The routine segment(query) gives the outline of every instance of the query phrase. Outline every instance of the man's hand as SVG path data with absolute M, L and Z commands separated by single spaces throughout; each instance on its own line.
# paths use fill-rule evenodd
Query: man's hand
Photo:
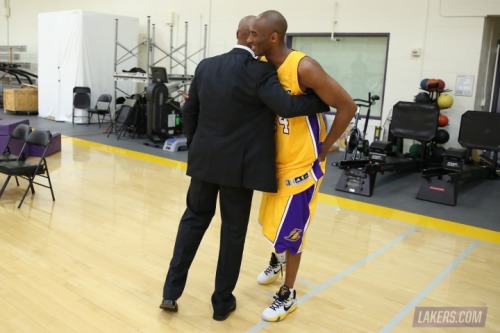
M 324 141 L 321 145 L 320 153 L 318 157 L 318 160 L 321 162 L 325 161 L 327 154 L 328 153 L 331 146 L 332 145 L 325 144 L 325 142 Z

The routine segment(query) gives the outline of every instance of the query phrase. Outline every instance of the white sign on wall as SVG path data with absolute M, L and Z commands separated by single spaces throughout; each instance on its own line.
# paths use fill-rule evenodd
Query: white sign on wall
M 457 96 L 472 96 L 473 92 L 474 82 L 474 76 L 472 75 L 457 75 L 455 88 L 454 93 Z

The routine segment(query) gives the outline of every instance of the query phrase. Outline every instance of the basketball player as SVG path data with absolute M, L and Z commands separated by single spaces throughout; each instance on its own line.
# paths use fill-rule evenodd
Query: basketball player
M 277 68 L 279 80 L 283 88 L 293 95 L 303 95 L 307 89 L 311 89 L 327 104 L 336 109 L 336 115 L 328 136 L 322 115 L 305 116 L 293 118 L 276 117 L 275 129 L 277 178 L 278 182 L 278 193 L 263 193 L 259 217 L 265 237 L 273 244 L 275 250 L 272 254 L 269 267 L 258 276 L 258 283 L 267 284 L 276 280 L 286 267 L 284 284 L 280 288 L 270 306 L 263 311 L 262 318 L 267 321 L 275 321 L 282 320 L 297 307 L 296 293 L 294 285 L 299 267 L 302 252 L 305 246 L 305 235 L 315 209 L 319 189 L 325 171 L 326 155 L 332 145 L 345 130 L 356 112 L 356 105 L 344 88 L 324 71 L 318 62 L 301 52 L 289 49 L 285 44 L 285 38 L 287 23 L 282 14 L 273 10 L 259 14 L 251 25 L 248 41 L 257 56 L 263 56 Z
M 246 43 L 249 32 L 249 23 L 254 17 L 248 16 L 240 20 L 236 34 L 238 44 L 227 53 L 202 60 L 198 65 L 189 92 L 189 97 L 183 107 L 183 127 L 189 147 L 188 161 L 186 173 L 191 179 L 186 198 L 186 208 L 180 221 L 173 252 L 163 290 L 163 298 L 159 308 L 171 312 L 178 312 L 177 300 L 183 295 L 189 271 L 205 233 L 214 217 L 218 203 L 221 220 L 220 240 L 214 289 L 211 299 L 214 312 L 213 320 L 225 321 L 236 308 L 236 298 L 233 293 L 239 276 L 254 190 L 275 192 L 277 188 L 276 181 L 273 111 L 283 116 L 307 115 L 325 111 L 329 108 L 319 99 L 312 94 L 308 96 L 291 96 L 281 89 L 273 64 L 258 61 Z

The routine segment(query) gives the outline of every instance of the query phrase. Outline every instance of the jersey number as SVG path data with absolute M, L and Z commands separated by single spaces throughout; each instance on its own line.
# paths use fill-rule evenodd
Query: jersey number
M 288 134 L 290 133 L 289 124 L 289 120 L 287 118 L 279 117 L 278 118 L 278 125 L 281 126 L 282 126 L 282 130 L 284 134 Z

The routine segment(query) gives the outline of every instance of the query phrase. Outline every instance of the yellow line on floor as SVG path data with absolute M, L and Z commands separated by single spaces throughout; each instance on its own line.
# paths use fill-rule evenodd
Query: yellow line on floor
M 96 149 L 117 155 L 124 156 L 141 160 L 157 164 L 175 168 L 183 170 L 186 170 L 187 165 L 186 162 L 178 161 L 169 159 L 165 157 L 162 157 L 136 151 L 112 146 L 72 137 L 73 143 L 81 146 Z
M 364 213 L 400 221 L 423 227 L 442 231 L 454 234 L 494 243 L 500 245 L 500 232 L 497 232 L 481 228 L 471 226 L 455 222 L 403 211 L 395 209 L 362 202 L 350 199 L 343 198 L 331 195 L 320 193 L 319 201 L 331 205 Z

